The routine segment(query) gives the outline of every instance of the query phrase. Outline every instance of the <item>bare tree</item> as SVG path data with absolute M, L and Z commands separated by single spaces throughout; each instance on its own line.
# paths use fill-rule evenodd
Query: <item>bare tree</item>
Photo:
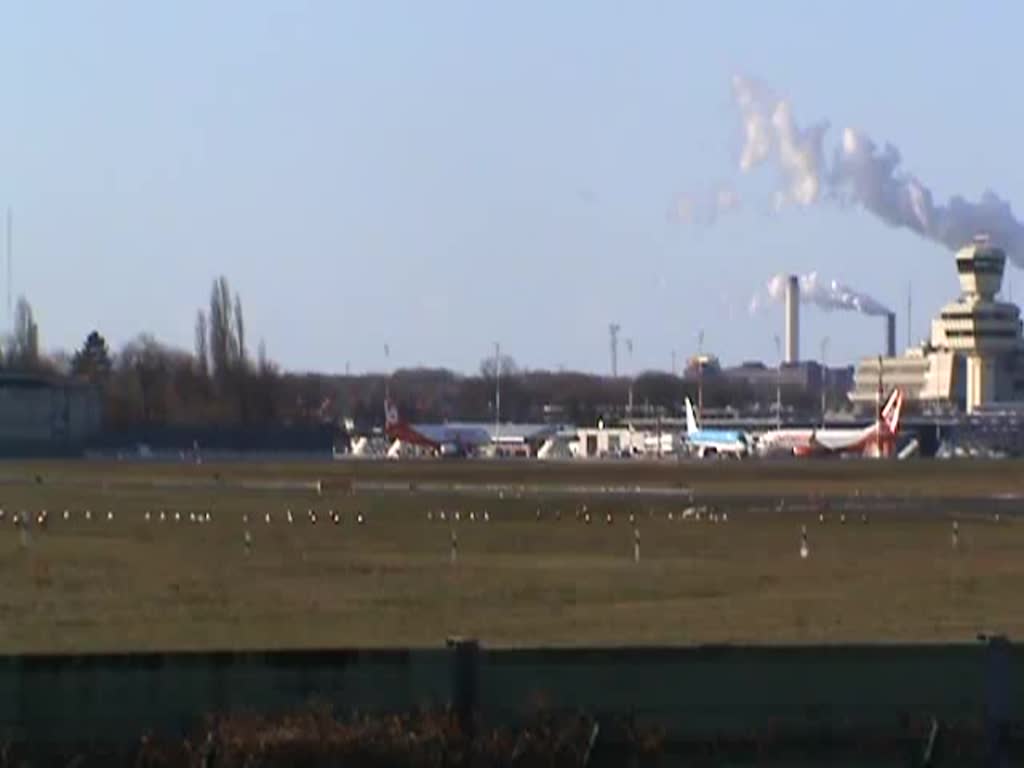
M 209 375 L 208 327 L 205 313 L 201 309 L 197 313 L 195 332 L 195 356 L 197 360 L 200 372 L 204 377 Z
M 270 364 L 268 360 L 265 340 L 261 339 L 258 346 L 257 369 L 261 375 L 270 370 Z
M 234 328 L 236 336 L 237 367 L 244 372 L 247 365 L 247 352 L 245 344 L 245 327 L 242 306 L 240 297 L 236 292 L 234 303 Z
M 38 327 L 34 319 L 32 307 L 24 297 L 20 297 L 16 303 L 13 334 L 7 356 L 8 362 L 11 366 L 25 370 L 35 370 L 39 364 L 39 350 Z
M 520 371 L 519 367 L 514 359 L 508 355 L 502 355 L 500 359 L 500 372 L 502 377 L 513 376 L 517 375 Z M 486 379 L 493 379 L 498 368 L 498 361 L 493 357 L 488 357 L 481 361 L 480 366 L 480 372 L 482 377 Z
M 237 341 L 234 328 L 232 304 L 229 286 L 226 278 L 222 276 L 214 282 L 211 294 L 209 317 L 209 349 L 211 360 L 212 375 L 221 383 L 227 378 L 237 359 Z

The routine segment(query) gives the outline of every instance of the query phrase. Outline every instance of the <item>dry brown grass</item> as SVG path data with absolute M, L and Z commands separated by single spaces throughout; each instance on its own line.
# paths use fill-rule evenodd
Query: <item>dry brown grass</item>
M 575 520 L 573 499 L 463 496 L 281 492 L 145 487 L 144 479 L 226 475 L 313 477 L 355 471 L 347 466 L 197 468 L 54 465 L 8 467 L 0 501 L 7 514 L 0 527 L 0 649 L 7 652 L 366 646 L 437 646 L 450 634 L 478 636 L 488 646 L 972 640 L 979 631 L 1024 635 L 1024 613 L 1018 593 L 1024 572 L 1024 522 L 970 517 L 976 510 L 969 501 L 935 516 L 895 513 L 820 525 L 814 510 L 780 512 L 732 506 L 727 523 L 668 521 L 686 504 L 677 499 L 625 500 L 590 498 L 591 526 Z M 13 512 L 49 510 L 48 530 L 35 530 L 27 548 L 9 519 Z M 643 558 L 634 564 L 630 511 L 638 514 Z M 803 562 L 797 555 L 800 524 L 808 525 L 812 557 Z M 427 522 L 426 513 L 460 509 L 461 522 Z M 452 473 L 457 464 L 416 465 L 409 474 Z M 951 546 L 950 511 L 962 514 L 960 549 Z M 450 564 L 450 532 L 458 529 L 458 563 Z M 492 522 L 467 522 L 465 515 L 487 508 Z M 190 512 L 213 514 L 211 524 L 188 523 Z M 944 484 L 944 464 L 923 464 Z M 394 464 L 371 470 L 357 470 L 401 476 Z M 156 517 L 162 508 L 170 520 L 144 522 L 146 509 Z M 325 513 L 333 507 L 345 516 L 335 527 Z M 242 531 L 251 531 L 253 549 L 246 555 Z M 320 513 L 315 527 L 304 515 L 309 507 Z M 134 477 L 135 486 L 101 482 Z M 846 466 L 832 465 L 822 472 L 848 473 Z M 357 510 L 367 515 L 365 526 L 353 523 Z M 614 525 L 603 523 L 606 510 L 615 513 Z M 42 482 L 14 482 L 38 473 Z M 73 512 L 71 522 L 60 519 L 65 506 Z M 297 522 L 283 522 L 289 506 Z M 501 466 L 504 480 L 517 476 Z M 539 504 L 546 519 L 534 519 Z M 1020 480 L 1011 472 L 1006 487 Z
M 624 765 L 629 764 L 654 765 L 663 749 L 663 736 L 658 730 L 639 726 L 630 719 L 601 719 L 599 758 L 589 762 L 596 721 L 584 715 L 572 713 L 539 713 L 512 727 L 470 722 L 471 734 L 450 711 L 427 711 L 404 715 L 349 716 L 337 717 L 327 709 L 316 708 L 272 717 L 241 715 L 208 718 L 191 738 L 178 739 L 147 734 L 125 734 L 121 743 L 66 743 L 47 741 L 6 743 L 0 751 L 0 761 L 5 765 L 33 765 L 159 768 L 174 766 L 218 766 L 222 768 L 317 766 L 362 766 L 368 768 L 472 768 L 476 766 L 501 766 L 529 768 L 536 766 Z

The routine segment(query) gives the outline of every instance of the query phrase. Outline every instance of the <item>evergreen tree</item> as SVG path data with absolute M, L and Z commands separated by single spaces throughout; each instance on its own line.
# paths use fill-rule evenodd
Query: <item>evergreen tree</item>
M 108 379 L 112 368 L 112 363 L 107 343 L 103 336 L 94 330 L 87 337 L 81 349 L 74 354 L 71 364 L 71 371 L 73 375 L 82 377 L 94 383 L 102 383 Z

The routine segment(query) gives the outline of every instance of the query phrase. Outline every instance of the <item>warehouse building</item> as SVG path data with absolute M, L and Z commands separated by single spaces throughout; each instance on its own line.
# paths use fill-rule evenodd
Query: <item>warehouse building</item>
M 30 374 L 0 374 L 0 454 L 7 456 L 36 455 L 78 455 L 87 441 L 99 434 L 102 428 L 102 400 L 97 388 L 88 384 Z

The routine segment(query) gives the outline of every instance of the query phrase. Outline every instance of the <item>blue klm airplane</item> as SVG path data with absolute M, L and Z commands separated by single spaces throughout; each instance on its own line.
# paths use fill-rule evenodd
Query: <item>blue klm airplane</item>
M 701 458 L 718 455 L 726 455 L 741 458 L 752 454 L 752 440 L 747 433 L 735 430 L 702 429 L 698 424 L 691 401 L 687 397 L 686 402 L 687 432 L 686 438 L 693 451 Z

